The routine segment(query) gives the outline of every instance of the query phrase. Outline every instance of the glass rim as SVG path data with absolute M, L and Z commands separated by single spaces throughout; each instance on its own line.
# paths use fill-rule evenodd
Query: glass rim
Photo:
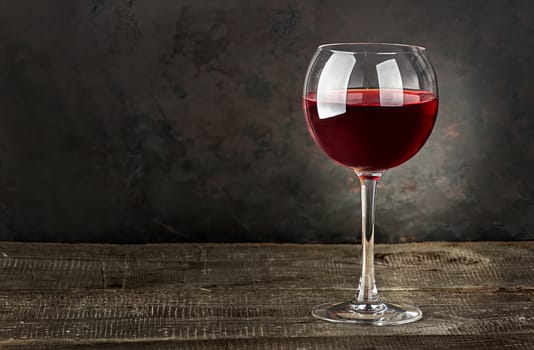
M 394 43 L 372 42 L 362 43 L 354 42 L 342 42 L 338 43 L 328 43 L 319 45 L 317 50 L 328 51 L 335 53 L 344 53 L 353 54 L 360 53 L 383 54 L 396 54 L 420 52 L 425 52 L 426 48 L 420 45 L 402 44 Z

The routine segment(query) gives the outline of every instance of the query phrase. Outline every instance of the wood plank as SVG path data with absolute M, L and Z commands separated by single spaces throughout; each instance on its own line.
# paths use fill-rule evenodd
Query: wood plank
M 33 348 L 38 349 L 92 348 L 99 349 L 169 349 L 352 349 L 356 348 L 411 349 L 498 349 L 507 348 L 530 349 L 534 343 L 534 315 L 531 310 L 534 303 L 534 242 L 437 243 L 377 245 L 377 273 L 382 296 L 387 299 L 415 304 L 424 311 L 424 319 L 416 323 L 395 327 L 379 328 L 332 324 L 314 319 L 310 314 L 311 307 L 324 302 L 346 300 L 352 296 L 358 274 L 358 247 L 343 245 L 204 244 L 114 245 L 26 244 L 2 242 L 0 246 L 0 347 L 11 349 Z
M 419 322 L 398 327 L 379 328 L 332 324 L 315 319 L 309 314 L 312 306 L 328 301 L 343 301 L 351 296 L 351 291 L 315 290 L 272 290 L 257 288 L 239 294 L 232 289 L 197 290 L 189 289 L 101 290 L 69 290 L 59 294 L 53 291 L 0 292 L 0 339 L 43 340 L 59 339 L 70 340 L 82 339 L 97 341 L 113 339 L 135 340 L 152 339 L 197 340 L 300 337 L 331 337 L 363 335 L 371 336 L 416 335 L 438 335 L 523 334 L 534 335 L 534 315 L 531 309 L 534 298 L 534 291 L 510 292 L 451 292 L 435 294 L 419 291 L 397 291 L 386 293 L 385 297 L 416 304 L 424 311 L 424 319 Z
M 359 247 L 355 245 L 235 244 L 165 244 L 139 245 L 39 244 L 11 243 L 1 242 L 0 247 L 0 290 L 39 289 L 98 288 L 153 288 L 177 286 L 191 288 L 267 286 L 271 288 L 354 288 L 359 274 Z M 483 242 L 477 243 L 427 243 L 376 245 L 376 270 L 378 287 L 382 290 L 473 288 L 484 289 L 530 287 L 534 285 L 534 242 Z
M 448 350 L 452 349 L 471 350 L 534 349 L 532 338 L 515 335 L 504 336 L 500 335 L 434 336 L 401 335 L 393 337 L 387 336 L 383 337 L 359 335 L 360 336 L 328 337 L 258 338 L 240 339 L 223 339 L 192 341 L 158 340 L 135 342 L 124 341 L 106 342 L 62 342 L 52 341 L 48 343 L 23 342 L 2 344 L 2 349 L 17 350 L 27 349 L 38 350 L 59 349 L 132 350 L 230 350 L 291 350 L 295 349 L 304 350 L 353 350 L 357 349 L 372 350 L 378 349 L 383 350 L 403 349 Z

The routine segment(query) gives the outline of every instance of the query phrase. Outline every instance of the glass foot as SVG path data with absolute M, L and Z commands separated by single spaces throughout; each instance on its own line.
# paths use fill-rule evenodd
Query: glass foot
M 351 302 L 345 302 L 343 303 L 330 303 L 319 305 L 312 310 L 312 315 L 317 318 L 330 322 L 337 323 L 350 323 L 357 324 L 378 326 L 399 325 L 414 322 L 422 318 L 422 312 L 416 307 L 407 305 L 386 303 L 372 304 L 358 304 Z

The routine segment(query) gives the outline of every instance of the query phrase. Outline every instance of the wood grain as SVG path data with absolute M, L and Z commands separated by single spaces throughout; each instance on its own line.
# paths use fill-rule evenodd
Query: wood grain
M 436 243 L 377 245 L 377 281 L 382 296 L 386 299 L 416 304 L 424 311 L 424 319 L 417 323 L 396 327 L 378 328 L 331 324 L 314 319 L 310 314 L 311 307 L 324 302 L 349 299 L 354 291 L 359 269 L 357 247 L 344 245 L 207 244 L 115 245 L 52 244 L 0 243 L 0 347 L 17 349 L 29 346 L 36 349 L 80 348 L 139 349 L 351 349 L 355 348 L 470 349 L 534 348 L 534 242 Z

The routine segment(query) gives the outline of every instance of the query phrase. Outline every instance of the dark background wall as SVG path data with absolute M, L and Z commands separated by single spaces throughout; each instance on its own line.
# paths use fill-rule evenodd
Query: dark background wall
M 326 158 L 308 136 L 301 110 L 301 89 L 306 67 L 317 45 L 328 42 L 400 42 L 426 45 L 439 77 L 441 102 L 437 126 L 423 150 L 409 162 L 383 175 L 378 196 L 377 231 L 379 241 L 495 239 L 534 239 L 534 67 L 534 1 L 290 1 L 197 1 L 100 0 L 86 1 L 0 1 L 0 240 L 133 241 L 351 241 L 359 238 L 359 185 L 353 173 Z

